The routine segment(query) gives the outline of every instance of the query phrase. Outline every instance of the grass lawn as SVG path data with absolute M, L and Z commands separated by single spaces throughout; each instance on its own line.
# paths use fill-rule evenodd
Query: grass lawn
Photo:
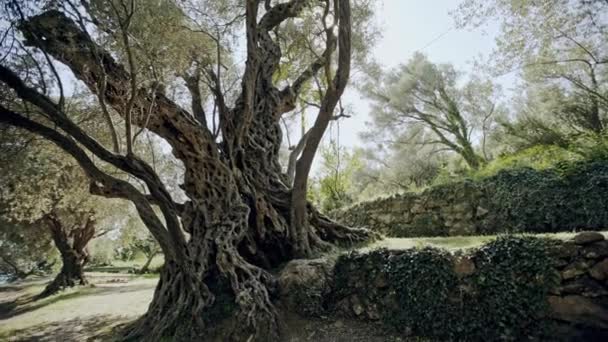
M 113 260 L 112 265 L 102 266 L 87 266 L 86 269 L 87 272 L 99 272 L 122 273 L 132 273 L 133 270 L 139 270 L 144 265 L 146 261 L 144 257 L 140 257 L 133 260 L 127 261 L 117 260 Z M 164 259 L 163 255 L 158 255 L 153 258 L 151 263 L 149 269 L 153 270 L 159 268 L 164 263 Z
M 479 246 L 492 240 L 496 239 L 497 235 L 489 235 L 485 236 L 466 236 L 444 237 L 420 238 L 390 238 L 378 241 L 363 249 L 365 250 L 381 248 L 385 248 L 395 250 L 413 248 L 420 248 L 428 246 L 432 247 L 445 248 L 450 250 L 465 249 Z M 565 233 L 541 234 L 534 234 L 538 236 L 565 240 L 571 238 L 578 233 L 571 232 Z M 601 232 L 606 236 L 608 236 L 608 231 Z
M 118 324 L 130 321 L 145 313 L 159 277 L 140 277 L 124 274 L 100 273 L 87 273 L 91 285 L 63 291 L 55 295 L 33 302 L 33 296 L 41 292 L 49 278 L 39 278 L 0 286 L 0 341 L 20 341 L 84 341 L 89 337 L 106 332 Z

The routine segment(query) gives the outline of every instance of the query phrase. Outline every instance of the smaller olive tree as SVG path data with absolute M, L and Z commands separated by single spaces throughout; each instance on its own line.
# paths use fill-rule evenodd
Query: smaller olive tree
M 88 284 L 84 272 L 84 267 L 89 259 L 87 245 L 91 239 L 104 233 L 97 230 L 96 208 L 98 204 L 88 192 L 88 182 L 77 165 L 51 144 L 42 142 L 27 135 L 11 135 L 10 139 L 1 141 L 0 148 L 6 151 L 3 155 L 4 162 L 0 166 L 0 200 L 3 219 L 16 224 L 12 227 L 27 226 L 38 229 L 23 229 L 18 232 L 27 243 L 23 245 L 30 245 L 42 235 L 50 236 L 61 256 L 62 264 L 61 270 L 40 296 L 48 296 L 64 288 Z M 15 145 L 23 146 L 18 151 L 14 150 Z
M 490 158 L 486 146 L 486 139 L 495 126 L 493 118 L 505 110 L 498 104 L 499 88 L 488 80 L 472 76 L 464 85 L 460 85 L 461 74 L 450 64 L 435 64 L 429 61 L 425 55 L 417 52 L 409 61 L 393 70 L 387 71 L 372 67 L 368 69 L 369 79 L 362 87 L 363 93 L 373 102 L 371 111 L 373 130 L 368 136 L 371 140 L 391 145 L 407 144 L 436 145 L 461 157 L 471 169 L 477 169 Z M 420 142 L 420 135 L 425 138 Z
M 54 247 L 50 235 L 40 231 L 40 227 L 35 224 L 16 224 L 0 218 L 0 273 L 11 280 L 24 279 L 32 275 L 45 275 L 51 272 L 57 260 L 57 251 Z
M 540 0 L 464 0 L 453 13 L 457 26 L 472 28 L 498 22 L 500 27 L 495 50 L 487 64 L 495 77 L 516 71 L 522 76 L 524 93 L 515 111 L 517 116 L 515 122 L 507 122 L 505 129 L 509 136 L 527 147 L 533 145 L 550 145 L 565 147 L 581 135 L 600 137 L 605 134 L 608 121 L 608 52 L 606 48 L 608 40 L 608 18 L 605 14 L 608 9 L 608 2 L 580 0 L 566 1 Z
M 116 247 L 117 254 L 123 257 L 123 259 L 133 259 L 139 254 L 143 255 L 145 259 L 143 266 L 138 270 L 138 273 L 146 273 L 150 271 L 150 264 L 156 256 L 162 254 L 162 251 L 158 243 L 141 222 L 138 218 L 135 213 L 132 213 L 126 223 L 120 231 L 120 235 L 117 248 Z

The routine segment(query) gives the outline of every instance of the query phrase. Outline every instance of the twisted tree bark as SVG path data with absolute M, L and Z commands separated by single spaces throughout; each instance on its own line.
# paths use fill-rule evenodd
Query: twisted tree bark
M 270 34 L 285 19 L 296 17 L 309 1 L 293 0 L 268 7 L 259 20 L 258 0 L 247 0 L 246 7 L 247 59 L 239 96 L 233 108 L 227 107 L 220 92 L 216 93 L 220 116 L 221 143 L 198 119 L 162 94 L 149 89 L 139 89 L 133 100 L 126 103 L 130 77 L 128 72 L 61 11 L 50 10 L 19 24 L 28 45 L 37 47 L 69 67 L 75 76 L 122 116 L 129 115 L 134 124 L 156 133 L 171 145 L 173 153 L 185 166 L 183 189 L 189 200 L 184 204 L 175 203 L 156 173 L 142 160 L 131 154 L 122 156 L 106 150 L 66 117 L 51 100 L 25 84 L 7 68 L 0 67 L 0 79 L 15 91 L 20 98 L 40 108 L 62 132 L 40 124 L 8 109 L 0 106 L 0 120 L 44 136 L 72 155 L 91 179 L 91 192 L 97 195 L 127 199 L 134 203 L 143 221 L 159 243 L 165 257 L 165 265 L 148 311 L 127 334 L 128 339 L 155 341 L 167 336 L 185 340 L 199 340 L 228 313 L 233 323 L 230 339 L 237 341 L 280 341 L 279 319 L 273 301 L 276 291 L 276 279 L 269 270 L 295 257 L 307 257 L 338 244 L 349 244 L 369 239 L 371 235 L 367 230 L 344 227 L 326 218 L 306 202 L 306 182 L 314 154 L 348 79 L 350 67 L 350 5 L 348 0 L 335 0 L 335 20 L 339 28 L 339 40 L 332 25 L 326 31 L 328 40 L 325 53 L 298 77 L 291 86 L 279 90 L 273 83 L 273 76 L 279 65 L 281 50 Z M 281 115 L 293 109 L 296 98 L 303 84 L 321 68 L 331 69 L 331 54 L 339 47 L 338 68 L 300 161 L 296 173 L 296 189 L 292 188 L 281 169 L 278 159 L 282 136 L 279 123 Z M 86 154 L 85 149 L 107 163 L 142 180 L 150 193 L 143 194 L 129 183 L 101 171 Z M 162 221 L 152 209 L 153 204 L 161 210 Z M 103 78 L 106 87 L 97 86 Z
M 40 299 L 54 294 L 63 289 L 88 284 L 87 280 L 84 273 L 84 267 L 88 260 L 89 256 L 87 248 L 88 243 L 95 236 L 95 222 L 91 214 L 87 214 L 83 222 L 77 222 L 73 227 L 66 227 L 57 216 L 53 214 L 48 214 L 44 220 L 50 231 L 54 242 L 61 255 L 62 267 L 60 271 L 51 283 L 47 285 L 43 292 L 38 295 Z

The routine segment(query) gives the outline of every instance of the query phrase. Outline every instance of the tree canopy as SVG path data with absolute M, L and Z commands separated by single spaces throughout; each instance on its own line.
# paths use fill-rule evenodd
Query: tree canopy
M 436 65 L 430 62 L 423 54 L 417 53 L 407 63 L 389 71 L 373 71 L 369 80 L 363 90 L 372 102 L 372 124 L 375 130 L 366 136 L 371 140 L 391 145 L 406 144 L 410 142 L 421 145 L 439 145 L 443 149 L 456 153 L 465 160 L 470 168 L 477 169 L 489 158 L 486 148 L 486 141 L 496 117 L 502 114 L 503 109 L 498 101 L 499 91 L 498 87 L 488 80 L 484 80 L 474 77 L 469 80 L 463 85 L 459 84 L 459 74 L 450 64 Z

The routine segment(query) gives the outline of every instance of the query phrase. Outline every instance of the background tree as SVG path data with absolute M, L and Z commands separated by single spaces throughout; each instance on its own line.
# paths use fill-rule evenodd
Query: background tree
M 486 148 L 486 137 L 492 128 L 493 116 L 497 116 L 502 109 L 497 103 L 498 89 L 490 81 L 473 78 L 461 86 L 459 82 L 459 74 L 450 64 L 434 65 L 423 54 L 417 53 L 406 64 L 389 71 L 376 70 L 370 72 L 370 78 L 363 88 L 364 93 L 372 102 L 372 123 L 375 131 L 367 136 L 380 143 L 397 145 L 410 143 L 422 145 L 437 145 L 460 156 L 471 169 L 478 169 L 489 157 Z
M 30 117 L 18 106 L 0 105 L 0 121 L 29 131 L 52 141 L 75 159 L 90 180 L 89 190 L 96 195 L 131 200 L 140 217 L 163 250 L 165 262 L 155 294 L 147 313 L 130 332 L 129 338 L 158 340 L 167 334 L 194 340 L 208 334 L 210 316 L 205 315 L 214 307 L 216 294 L 223 293 L 233 296 L 235 305 L 231 338 L 235 340 L 278 340 L 278 314 L 271 300 L 277 282 L 270 269 L 295 257 L 309 257 L 340 243 L 350 243 L 370 238 L 367 230 L 347 228 L 331 221 L 312 206 L 306 199 L 308 179 L 313 159 L 350 76 L 352 48 L 352 14 L 350 0 L 312 2 L 300 0 L 283 2 L 246 0 L 241 4 L 231 25 L 245 24 L 246 62 L 232 101 L 227 99 L 223 80 L 217 72 L 210 74 L 210 91 L 217 106 L 219 134 L 215 134 L 194 115 L 197 108 L 184 109 L 173 95 L 173 80 L 158 88 L 136 64 L 138 46 L 130 34 L 132 20 L 140 14 L 140 1 L 115 0 L 104 13 L 114 16 L 120 30 L 107 32 L 89 2 L 74 3 L 67 1 L 54 1 L 46 6 L 20 6 L 18 1 L 12 1 L 4 17 L 23 35 L 7 35 L 27 47 L 24 51 L 46 55 L 43 70 L 52 70 L 57 60 L 63 63 L 86 87 L 101 109 L 121 116 L 126 149 L 108 148 L 94 138 L 66 112 L 64 97 L 52 98 L 50 92 L 31 80 L 44 80 L 49 76 L 59 87 L 67 79 L 58 73 L 42 74 L 35 69 L 16 70 L 4 61 L 0 67 L 0 79 L 20 101 L 35 108 L 40 115 Z M 282 115 L 294 109 L 298 94 L 317 73 L 325 86 L 316 118 L 296 164 L 293 187 L 287 182 L 278 160 L 282 137 L 280 123 Z M 163 139 L 184 168 L 182 188 L 187 201 L 178 203 L 153 167 L 139 156 L 136 149 L 140 130 L 148 130 Z M 280 39 L 283 25 L 311 14 L 320 30 L 308 32 L 312 49 L 300 55 L 313 61 L 278 85 L 274 79 L 282 63 L 282 52 L 290 46 Z M 207 17 L 223 18 L 209 2 L 200 1 Z M 19 55 L 11 44 L 5 44 L 5 61 L 11 61 Z M 178 5 L 170 1 L 152 1 L 145 6 Z M 110 173 L 110 169 L 130 175 L 126 180 Z M 157 23 L 163 23 L 163 15 L 169 11 L 157 12 Z M 136 187 L 129 178 L 142 182 L 146 188 Z
M 142 273 L 147 273 L 153 258 L 163 253 L 158 243 L 145 227 L 137 217 L 134 215 L 129 217 L 126 223 L 121 229 L 120 233 L 118 253 L 124 256 L 125 259 L 133 259 L 139 254 L 143 255 L 145 259 L 144 263 L 137 272 Z
M 447 167 L 449 159 L 445 152 L 440 151 L 439 147 L 432 145 L 427 145 L 412 142 L 403 144 L 390 144 L 375 143 L 360 152 L 364 167 L 360 169 L 353 175 L 358 188 L 360 200 L 368 200 L 377 197 L 381 194 L 392 194 L 409 191 L 416 191 L 432 184 L 443 168 Z
M 496 134 L 504 151 L 511 153 L 535 146 L 544 145 L 568 149 L 577 137 L 586 133 L 588 131 L 579 129 L 577 122 L 571 121 L 577 117 L 572 117 L 561 111 L 575 104 L 578 99 L 568 98 L 560 90 L 552 88 L 528 86 L 522 90 L 521 94 L 515 97 L 513 103 L 513 110 L 515 114 L 513 118 L 505 118 L 500 122 L 502 134 Z
M 338 145 L 337 141 L 331 141 L 328 145 L 321 148 L 321 159 L 319 169 L 316 174 L 315 184 L 317 187 L 317 200 L 322 210 L 329 212 L 338 208 L 350 205 L 356 201 L 357 197 L 357 187 L 353 182 L 355 179 L 354 175 L 364 167 L 360 155 L 362 151 L 356 150 L 351 152 L 344 147 Z
M 6 234 L 21 238 L 25 243 L 13 246 L 25 250 L 44 246 L 45 238 L 51 238 L 61 257 L 62 265 L 60 272 L 41 294 L 42 297 L 52 294 L 63 288 L 88 284 L 84 274 L 84 268 L 89 256 L 87 244 L 95 235 L 104 234 L 96 229 L 96 204 L 86 191 L 88 182 L 76 164 L 53 145 L 27 134 L 20 133 L 10 128 L 4 127 L 5 136 L 1 138 L 0 147 L 3 161 L 0 166 L 0 201 L 2 210 L 1 216 L 12 224 L 4 229 L 16 229 Z M 35 254 L 45 253 L 46 248 L 41 248 L 40 252 Z
M 497 40 L 497 47 L 491 58 L 492 72 L 497 75 L 518 71 L 523 78 L 523 97 L 528 97 L 523 108 L 517 108 L 517 122 L 506 130 L 525 140 L 554 143 L 559 146 L 567 143 L 562 137 L 584 134 L 601 135 L 605 131 L 608 100 L 606 84 L 608 62 L 607 35 L 608 19 L 604 14 L 608 8 L 608 3 L 601 1 L 549 1 L 527 1 L 497 0 L 489 1 L 467 0 L 453 13 L 459 27 L 477 27 L 491 21 L 500 23 L 501 30 Z
M 44 275 L 51 272 L 57 261 L 57 251 L 54 247 L 49 234 L 45 232 L 45 229 L 33 224 L 27 224 L 21 223 L 17 225 L 11 222 L 0 219 L 0 274 L 6 276 L 10 279 L 23 279 L 32 275 Z

